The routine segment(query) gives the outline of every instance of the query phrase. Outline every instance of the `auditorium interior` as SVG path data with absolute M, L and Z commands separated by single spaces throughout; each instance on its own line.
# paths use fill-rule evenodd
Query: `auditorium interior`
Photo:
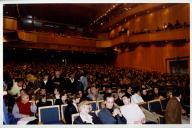
M 74 4 L 64 3 L 37 3 L 33 4 L 3 4 L 3 125 L 36 124 L 36 125 L 53 124 L 67 125 L 74 124 L 153 124 L 159 125 L 164 124 L 190 124 L 190 15 L 190 3 L 83 3 L 78 3 Z

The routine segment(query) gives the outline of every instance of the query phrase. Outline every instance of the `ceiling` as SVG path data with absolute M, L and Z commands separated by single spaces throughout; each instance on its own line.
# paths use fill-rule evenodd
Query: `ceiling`
M 126 18 L 122 16 L 126 14 L 126 17 L 130 17 L 133 15 L 129 15 L 128 16 L 129 12 L 136 10 L 140 7 L 144 6 L 147 4 L 129 3 L 121 3 L 117 4 L 113 3 L 99 4 L 100 3 L 94 4 L 84 3 L 82 4 L 21 4 L 17 5 L 13 4 L 7 4 L 3 6 L 4 12 L 3 11 L 4 16 L 13 16 L 18 18 L 19 16 L 22 17 L 32 16 L 34 18 L 40 20 L 44 20 L 46 21 L 59 23 L 61 24 L 74 26 L 83 28 L 85 30 L 90 33 L 105 32 L 109 31 L 111 27 L 113 27 L 117 24 L 115 20 L 115 19 L 124 20 L 121 18 Z M 158 5 L 163 5 L 161 4 L 155 4 Z
M 45 20 L 59 23 L 73 25 L 83 27 L 89 26 L 87 25 L 91 23 L 91 21 L 92 21 L 101 15 L 114 5 L 112 4 L 19 4 L 18 7 L 18 11 L 16 5 L 5 5 L 4 8 L 5 13 L 3 14 L 6 14 L 6 10 L 9 13 L 11 13 L 6 15 L 10 15 L 17 16 L 20 14 L 21 17 L 26 17 L 30 15 L 35 17 L 36 18 L 41 20 Z

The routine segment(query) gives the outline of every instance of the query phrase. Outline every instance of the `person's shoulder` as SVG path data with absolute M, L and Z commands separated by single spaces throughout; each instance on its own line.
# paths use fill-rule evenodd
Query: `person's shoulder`
M 133 106 L 130 106 L 136 108 L 140 109 L 139 105 L 135 103 L 130 104 Z
M 107 111 L 107 109 L 105 108 L 101 108 L 103 109 L 100 109 L 99 113 L 102 113 Z
M 95 117 L 97 115 L 93 112 L 89 113 L 91 116 Z
M 132 102 L 130 105 L 131 106 L 140 106 L 137 104 Z
M 127 108 L 126 105 L 121 106 L 120 107 L 119 106 L 120 110 Z
M 137 96 L 138 95 L 134 94 L 130 97 L 132 98 Z

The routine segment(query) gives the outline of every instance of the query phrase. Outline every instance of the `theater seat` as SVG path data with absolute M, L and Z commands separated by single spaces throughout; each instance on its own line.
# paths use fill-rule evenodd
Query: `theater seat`
M 64 115 L 65 111 L 66 106 L 67 108 L 67 104 L 63 104 L 65 105 L 61 105 L 61 114 L 62 120 L 65 124 L 66 123 Z
M 102 104 L 104 101 L 105 100 L 100 100 L 98 101 L 97 102 L 97 107 L 98 109 L 96 110 L 102 109 Z
M 165 111 L 168 101 L 167 99 L 161 99 L 161 102 L 162 110 Z
M 148 107 L 151 112 L 156 112 L 158 114 L 163 115 L 163 114 L 162 110 L 161 105 L 159 98 L 158 100 L 153 100 L 148 102 Z
M 55 106 L 51 106 L 39 107 L 38 111 L 39 117 L 39 123 L 42 124 L 62 124 L 62 122 L 60 118 L 60 112 L 59 105 L 53 105 Z
M 146 109 L 147 110 L 149 110 L 148 105 L 148 103 L 146 102 L 141 103 L 137 104 L 140 106 L 138 107 L 142 107 Z
M 165 124 L 164 112 L 162 110 L 161 104 L 159 99 L 157 100 L 153 100 L 148 102 L 148 107 L 150 112 L 154 112 L 159 115 L 159 120 L 160 118 L 159 123 L 163 124 L 164 122 Z
M 47 102 L 50 102 L 51 105 L 53 105 L 54 101 L 53 99 L 47 99 Z
M 89 101 L 90 105 L 91 105 L 92 111 L 94 111 L 98 110 L 97 101 Z
M 79 113 L 74 113 L 76 114 L 72 114 L 71 119 L 72 117 L 72 125 L 74 121 L 79 115 Z

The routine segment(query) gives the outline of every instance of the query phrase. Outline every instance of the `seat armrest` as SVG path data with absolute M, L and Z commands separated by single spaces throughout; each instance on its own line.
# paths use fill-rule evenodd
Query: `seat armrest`
M 42 122 L 38 122 L 39 125 L 44 124 Z

